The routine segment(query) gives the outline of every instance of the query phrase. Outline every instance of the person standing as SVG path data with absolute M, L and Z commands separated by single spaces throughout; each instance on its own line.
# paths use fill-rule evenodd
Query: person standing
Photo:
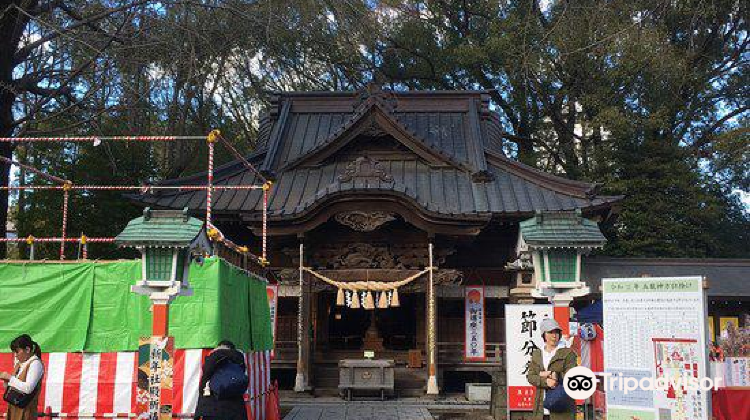
M 202 375 L 199 384 L 199 396 L 194 417 L 195 420 L 247 420 L 247 413 L 244 399 L 242 395 L 226 398 L 214 395 L 210 383 L 213 376 L 229 362 L 238 365 L 245 371 L 245 363 L 243 355 L 237 350 L 231 341 L 224 340 L 207 356 L 204 362 Z
M 577 354 L 572 350 L 561 345 L 562 330 L 556 320 L 550 318 L 545 318 L 540 325 L 544 346 L 540 349 L 534 349 L 528 371 L 527 378 L 529 384 L 536 387 L 536 393 L 532 418 L 536 420 L 575 420 L 575 404 L 571 405 L 570 411 L 562 412 L 551 412 L 544 408 L 545 391 L 559 386 L 563 387 L 562 381 L 566 373 L 577 365 Z
M 32 340 L 29 335 L 24 334 L 11 341 L 10 347 L 15 356 L 16 362 L 14 373 L 0 372 L 0 379 L 7 386 L 31 398 L 23 408 L 9 402 L 6 420 L 37 420 L 37 410 L 41 381 L 44 374 L 44 368 L 41 358 L 41 350 L 38 344 Z

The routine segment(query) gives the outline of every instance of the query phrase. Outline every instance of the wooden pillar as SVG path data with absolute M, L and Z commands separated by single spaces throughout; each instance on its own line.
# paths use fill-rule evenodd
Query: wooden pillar
M 168 336 L 169 303 L 153 303 L 152 308 L 152 336 L 164 337 Z
M 428 351 L 428 372 L 427 395 L 437 395 L 439 392 L 437 381 L 437 355 L 436 342 L 437 338 L 436 315 L 436 300 L 433 273 L 434 269 L 433 262 L 433 245 L 431 241 L 429 244 L 429 258 L 428 285 L 428 324 L 427 329 Z
M 574 290 L 570 289 L 565 291 L 554 294 L 550 299 L 550 300 L 553 305 L 553 316 L 560 326 L 563 338 L 568 339 L 570 332 L 570 305 L 573 299 L 572 294 Z
M 306 375 L 307 367 L 307 353 L 304 349 L 309 346 L 309 341 L 307 338 L 307 328 L 304 323 L 305 319 L 306 306 L 305 301 L 304 272 L 304 245 L 300 241 L 299 248 L 299 291 L 297 329 L 297 340 L 298 348 L 297 369 L 294 390 L 297 392 L 304 392 L 307 388 L 307 379 Z
M 570 313 L 569 302 L 555 302 L 553 309 L 554 313 L 554 317 L 560 326 L 561 330 L 563 336 L 569 336 L 570 332 Z

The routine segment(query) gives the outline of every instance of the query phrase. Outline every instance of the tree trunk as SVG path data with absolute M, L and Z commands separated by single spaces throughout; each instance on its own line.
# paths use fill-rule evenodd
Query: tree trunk
M 9 91 L 0 89 L 0 137 L 10 137 L 13 131 L 12 106 L 16 97 Z M 6 189 L 0 192 L 0 238 L 5 238 L 7 234 L 8 204 L 9 193 Z M 0 185 L 5 186 L 9 185 L 11 165 L 4 162 L 0 162 Z M 0 145 L 0 156 L 11 159 L 13 154 L 13 145 L 3 141 Z M 0 258 L 5 258 L 7 254 L 7 246 L 3 241 L 0 245 Z
M 27 15 L 21 13 L 10 5 L 16 5 L 28 9 L 36 7 L 38 1 L 0 0 L 0 47 L 0 137 L 9 137 L 13 135 L 14 123 L 12 109 L 17 97 L 13 83 L 13 70 L 15 66 L 14 61 L 21 37 L 29 19 Z M 8 200 L 8 191 L 1 191 L 0 196 L 0 238 L 5 238 L 7 234 Z M 0 185 L 7 186 L 10 179 L 10 165 L 3 162 L 0 166 Z M 9 143 L 0 143 L 0 156 L 11 158 L 14 146 Z M 5 257 L 7 248 L 5 243 L 0 243 L 0 257 Z
M 536 167 L 538 163 L 537 160 L 537 156 L 531 136 L 532 134 L 528 122 L 528 118 L 524 115 L 522 115 L 518 125 L 516 128 L 516 132 L 518 136 L 516 142 L 518 150 L 517 160 L 532 167 Z
M 13 66 L 12 61 L 13 54 L 5 54 L 6 48 L 0 47 L 0 137 L 10 137 L 13 132 L 13 123 L 12 108 L 16 98 L 14 92 L 10 89 L 3 89 L 2 86 L 9 86 L 12 82 L 12 70 Z M 4 190 L 0 192 L 0 238 L 5 238 L 7 234 L 8 200 L 8 191 Z M 11 166 L 4 162 L 0 162 L 0 185 L 7 186 L 9 182 Z M 0 145 L 0 156 L 7 158 L 12 158 L 13 146 L 11 143 L 3 142 Z M 7 249 L 6 242 L 0 243 L 0 258 L 5 258 Z M 4 23 L 0 23 L 0 38 L 5 38 L 3 32 L 8 27 Z
M 8 191 L 7 190 L 0 192 L 0 238 L 5 238 L 7 234 L 8 204 Z M 0 169 L 0 185 L 8 185 L 10 177 L 10 165 L 2 163 Z M 0 154 L 5 157 L 9 157 L 12 156 L 12 149 L 9 143 L 2 143 L 0 146 Z M 0 258 L 6 258 L 7 254 L 7 244 L 3 242 L 0 245 Z
M 532 137 L 533 132 L 530 111 L 528 101 L 528 96 L 532 90 L 529 87 L 526 82 L 522 82 L 520 91 L 516 94 L 515 101 L 521 108 L 518 118 L 518 123 L 514 128 L 519 138 L 517 142 L 518 152 L 518 160 L 523 163 L 536 168 L 538 164 L 538 155 L 535 149 Z
M 568 119 L 561 121 L 559 126 L 560 128 L 557 132 L 561 151 L 564 158 L 564 169 L 568 178 L 577 179 L 581 179 L 581 170 L 578 156 L 576 150 L 576 145 L 575 130 L 577 122 L 576 97 L 571 95 L 567 102 L 567 114 L 558 113 Z

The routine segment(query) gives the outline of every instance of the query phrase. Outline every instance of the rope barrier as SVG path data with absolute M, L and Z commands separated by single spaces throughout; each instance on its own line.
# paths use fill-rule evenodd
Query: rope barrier
M 208 167 L 207 180 L 208 188 L 206 194 L 206 223 L 211 224 L 212 199 L 213 191 L 211 187 L 213 183 L 214 169 L 214 145 L 220 135 L 219 130 L 212 130 L 207 137 L 208 149 Z
M 250 170 L 256 174 L 264 183 L 262 187 L 263 191 L 262 227 L 262 248 L 260 261 L 261 265 L 265 266 L 269 263 L 267 259 L 267 221 L 268 199 L 268 191 L 273 183 L 264 176 L 240 153 L 235 149 L 231 143 L 224 138 L 218 130 L 215 130 L 216 138 L 239 160 L 240 160 L 245 168 Z M 209 170 L 209 176 L 212 176 L 212 170 Z
M 0 142 L 16 142 L 20 143 L 39 142 L 91 142 L 97 145 L 102 141 L 149 142 L 164 142 L 186 140 L 203 140 L 206 136 L 65 136 L 61 137 L 0 137 Z
M 214 185 L 210 187 L 201 185 L 165 186 L 153 186 L 149 185 L 141 186 L 94 185 L 72 185 L 69 190 L 101 190 L 124 191 L 140 191 L 145 194 L 151 191 L 164 190 L 171 190 L 178 191 L 183 190 L 187 191 L 194 190 L 208 190 L 209 188 L 215 190 L 262 190 L 264 186 L 252 185 Z M 8 190 L 12 191 L 21 190 L 62 190 L 66 187 L 62 185 L 25 185 L 23 186 L 0 186 L 0 190 Z
M 64 194 L 63 199 L 61 238 L 36 238 L 31 235 L 24 239 L 10 238 L 0 238 L 0 242 L 25 242 L 32 246 L 36 242 L 60 242 L 60 260 L 65 259 L 65 242 L 78 242 L 82 247 L 80 253 L 87 259 L 87 243 L 112 243 L 115 238 L 88 238 L 84 235 L 79 238 L 66 238 L 70 191 L 86 190 L 91 191 L 138 191 L 145 194 L 161 190 L 170 191 L 206 191 L 206 222 L 208 227 L 218 233 L 214 239 L 234 251 L 257 259 L 262 266 L 268 265 L 267 254 L 267 239 L 268 193 L 273 183 L 268 180 L 222 136 L 219 130 L 213 130 L 206 136 L 90 136 L 46 137 L 0 137 L 0 142 L 93 142 L 96 147 L 103 141 L 134 141 L 139 142 L 193 140 L 206 140 L 208 144 L 208 166 L 207 185 L 142 185 L 138 186 L 102 185 L 74 185 L 71 181 L 47 174 L 40 170 L 5 157 L 0 156 L 0 160 L 12 165 L 25 169 L 59 185 L 46 185 L 0 186 L 0 190 L 9 191 L 62 190 Z M 213 190 L 255 190 L 263 189 L 262 230 L 262 253 L 260 257 L 249 252 L 247 247 L 239 246 L 227 239 L 212 223 Z M 219 140 L 245 167 L 255 173 L 264 183 L 260 185 L 214 185 L 214 166 L 215 144 Z
M 267 181 L 263 186 L 263 198 L 262 221 L 262 260 L 263 264 L 268 264 L 267 255 L 267 227 L 268 205 L 268 193 L 272 184 L 271 181 Z
M 241 161 L 246 168 L 254 172 L 265 184 L 268 180 L 243 156 L 219 133 L 217 133 L 217 138 L 237 159 Z
M 245 255 L 251 257 L 255 259 L 262 265 L 263 263 L 261 258 L 249 251 L 249 249 L 245 246 L 240 246 L 236 244 L 232 241 L 226 238 L 222 232 L 214 225 L 209 223 L 207 226 L 208 231 L 207 234 L 210 240 L 220 243 L 230 249 L 234 251 Z
M 23 238 L 0 238 L 0 242 L 13 243 L 26 243 L 30 245 L 34 243 L 51 243 L 65 241 L 63 242 L 79 243 L 82 238 L 72 238 L 50 237 L 42 237 L 38 238 L 31 236 Z M 114 243 L 115 238 L 101 237 L 85 237 L 85 243 Z
M 67 182 L 69 183 L 64 184 L 63 195 L 63 206 L 62 213 L 63 211 L 61 239 L 60 245 L 60 259 L 63 260 L 65 259 L 65 240 L 66 234 L 68 213 L 69 203 L 69 195 L 71 183 Z
M 13 165 L 34 173 L 46 179 L 62 184 L 63 184 L 67 181 L 63 179 L 52 175 L 47 174 L 40 170 L 28 165 L 26 165 L 3 156 L 0 156 L 0 159 L 10 165 Z

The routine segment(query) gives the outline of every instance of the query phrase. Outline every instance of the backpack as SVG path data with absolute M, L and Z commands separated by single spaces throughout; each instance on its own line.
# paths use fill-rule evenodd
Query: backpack
M 543 407 L 553 413 L 569 413 L 575 412 L 575 403 L 573 399 L 566 394 L 564 387 L 559 383 L 555 388 L 547 389 L 545 391 Z
M 247 390 L 249 383 L 249 379 L 242 365 L 227 360 L 220 365 L 210 378 L 209 385 L 212 395 L 219 399 L 226 399 L 242 397 Z

